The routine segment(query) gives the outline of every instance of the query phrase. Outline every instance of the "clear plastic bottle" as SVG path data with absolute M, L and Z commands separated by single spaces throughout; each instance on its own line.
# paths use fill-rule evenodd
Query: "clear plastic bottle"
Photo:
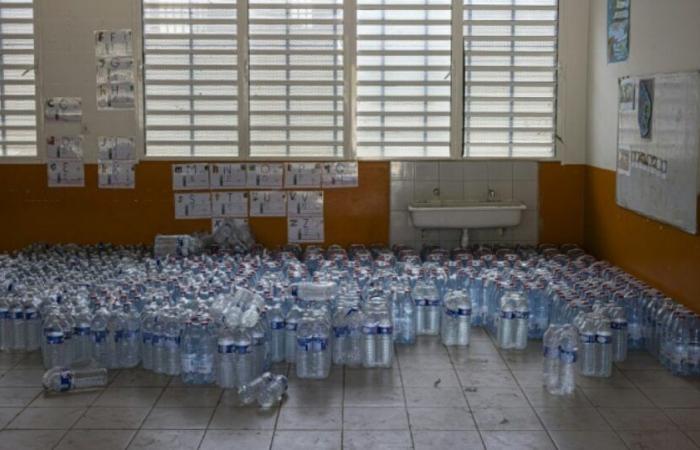
M 286 356 L 285 337 L 285 319 L 282 302 L 280 301 L 275 301 L 268 307 L 267 316 L 269 322 L 270 336 L 270 340 L 269 344 L 270 350 L 270 358 L 272 363 L 279 363 L 284 361 Z
M 559 335 L 559 370 L 558 377 L 559 381 L 558 385 L 557 394 L 564 395 L 570 395 L 574 393 L 576 382 L 576 368 L 578 356 L 578 345 L 579 339 L 577 329 L 571 325 L 568 324 L 563 326 Z
M 512 348 L 515 350 L 524 350 L 527 348 L 529 328 L 530 328 L 530 312 L 528 302 L 526 298 L 519 294 L 517 294 L 515 302 L 514 319 L 514 330 L 513 344 Z
M 333 315 L 332 325 L 333 335 L 333 352 L 332 356 L 333 364 L 342 366 L 346 364 L 350 343 L 350 330 L 348 324 L 348 316 L 351 308 L 346 305 L 339 305 L 336 309 Z
M 579 329 L 580 353 L 580 371 L 583 376 L 593 377 L 596 376 L 597 359 L 597 354 L 598 348 L 596 340 L 596 324 L 593 318 L 587 316 L 583 321 Z
M 43 385 L 46 390 L 57 392 L 64 392 L 74 390 L 102 387 L 107 384 L 107 370 L 103 368 L 93 369 L 70 369 L 58 367 L 53 367 L 46 372 L 43 376 Z
M 363 354 L 362 359 L 363 367 L 368 368 L 373 368 L 377 366 L 377 357 L 378 323 L 377 312 L 371 309 L 365 312 L 365 320 L 362 329 L 362 350 Z
M 559 370 L 560 361 L 559 348 L 560 334 L 562 327 L 557 325 L 550 325 L 543 337 L 543 384 L 550 394 L 555 394 L 559 392 L 560 383 Z
M 165 344 L 165 327 L 167 320 L 167 309 L 160 311 L 154 311 L 153 326 L 151 339 L 152 353 L 152 363 L 153 371 L 158 374 L 165 374 L 165 368 L 166 351 Z
M 4 296 L 0 294 L 0 350 L 4 351 L 9 350 L 13 347 L 12 332 L 10 313 L 10 307 L 8 299 Z
M 442 343 L 447 346 L 469 346 L 470 329 L 472 321 L 471 317 L 472 311 L 472 303 L 466 291 L 457 290 L 448 292 L 445 297 L 441 331 Z
M 214 357 L 216 345 L 216 338 L 210 325 L 210 319 L 206 316 L 194 316 L 188 321 L 182 334 L 181 357 L 181 377 L 183 382 L 187 384 L 210 384 L 215 381 L 214 362 Z
M 297 329 L 302 316 L 302 310 L 295 305 L 288 312 L 285 321 L 285 358 L 287 363 L 296 363 L 297 359 L 296 357 L 297 343 Z
M 438 335 L 440 330 L 440 317 L 442 313 L 440 303 L 440 294 L 438 289 L 433 282 L 426 281 L 419 281 L 414 288 L 413 293 L 413 297 L 415 305 L 416 335 Z
M 327 378 L 330 371 L 331 353 L 329 338 L 330 332 L 330 328 L 321 318 L 310 313 L 306 313 L 301 319 L 297 331 L 297 350 L 296 373 L 298 378 L 320 379 Z
M 233 332 L 229 327 L 223 326 L 220 330 L 217 342 L 217 362 L 216 366 L 217 374 L 217 385 L 224 389 L 229 389 L 238 387 L 235 362 L 236 362 L 236 357 Z
M 393 363 L 393 347 L 394 343 L 393 332 L 393 327 L 391 317 L 388 309 L 385 308 L 378 311 L 377 320 L 377 329 L 375 361 L 375 366 L 381 368 L 391 368 Z
M 41 348 L 41 318 L 38 309 L 32 300 L 28 300 L 24 304 L 25 332 L 26 330 L 26 347 L 27 351 L 35 351 Z
M 45 368 L 49 369 L 55 367 L 61 367 L 65 357 L 65 335 L 63 326 L 58 309 L 51 312 L 44 325 L 44 335 L 45 341 L 43 355 L 43 363 Z
M 270 372 L 266 372 L 248 382 L 241 385 L 238 389 L 239 400 L 245 405 L 250 405 L 256 400 L 260 391 L 274 379 L 272 374 Z
M 628 324 L 625 309 L 620 307 L 614 307 L 610 313 L 613 344 L 613 362 L 621 362 L 626 360 L 628 347 Z
M 78 363 L 83 363 L 92 359 L 93 355 L 93 339 L 91 330 L 92 316 L 87 308 L 84 308 L 78 312 L 76 316 L 73 334 L 74 346 L 74 361 Z
M 12 332 L 12 350 L 16 352 L 26 352 L 26 330 L 24 312 L 24 308 L 20 299 L 18 298 L 13 298 L 10 303 L 10 320 Z
M 147 370 L 154 370 L 153 351 L 153 333 L 156 315 L 152 307 L 148 306 L 142 311 L 141 320 L 141 353 L 142 367 Z
M 123 368 L 132 368 L 137 366 L 140 361 L 140 316 L 133 306 L 127 302 L 123 307 L 122 316 L 124 323 L 122 338 L 119 342 L 117 347 L 119 362 L 119 366 Z
M 612 365 L 613 361 L 612 354 L 612 331 L 610 326 L 610 322 L 607 318 L 601 317 L 598 321 L 596 329 L 597 362 L 596 369 L 596 376 L 606 378 L 612 376 Z
M 416 338 L 416 306 L 411 295 L 411 290 L 403 286 L 398 286 L 393 291 L 392 295 L 396 297 L 394 301 L 393 322 L 394 320 L 394 336 L 396 344 L 411 345 L 415 344 Z
M 120 368 L 120 348 L 126 326 L 126 322 L 122 312 L 114 305 L 113 309 L 111 310 L 108 325 L 108 339 L 108 344 L 110 345 L 109 354 L 109 359 L 105 367 L 108 369 Z
M 281 401 L 288 388 L 288 381 L 286 377 L 282 375 L 274 375 L 272 379 L 269 382 L 265 383 L 258 393 L 257 398 L 259 404 L 264 410 L 272 407 Z
M 683 369 L 684 375 L 696 377 L 700 374 L 700 317 L 695 313 L 689 320 L 689 325 L 688 327 L 689 331 L 687 349 L 687 356 L 684 362 L 684 371 Z
M 500 349 L 508 349 L 513 348 L 514 344 L 513 338 L 515 333 L 515 301 L 509 296 L 503 296 L 500 314 L 497 325 L 497 343 Z
M 689 375 L 685 370 L 687 366 L 688 352 L 688 345 L 690 338 L 689 320 L 688 322 L 689 315 L 683 312 L 678 315 L 671 332 L 671 339 L 672 343 L 670 344 L 672 356 L 671 357 L 671 372 L 677 376 L 684 376 Z
M 92 335 L 92 341 L 93 349 L 92 354 L 98 365 L 106 368 L 112 358 L 111 352 L 114 347 L 109 344 L 112 340 L 109 335 L 108 325 L 109 317 L 109 313 L 106 308 L 99 308 L 93 316 L 90 327 Z
M 267 368 L 268 350 L 265 329 L 262 319 L 261 319 L 250 329 L 252 341 L 252 348 L 253 354 L 255 375 L 261 374 Z
M 182 324 L 177 309 L 173 309 L 165 313 L 163 317 L 162 329 L 157 328 L 153 338 L 158 340 L 154 347 L 155 352 L 154 356 L 160 351 L 162 354 L 162 373 L 167 375 L 176 376 L 181 374 L 183 370 L 183 364 L 182 341 Z M 188 363 L 191 361 L 186 357 Z

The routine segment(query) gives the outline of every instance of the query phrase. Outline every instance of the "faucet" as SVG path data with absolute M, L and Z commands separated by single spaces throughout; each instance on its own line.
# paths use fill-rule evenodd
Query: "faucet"
M 487 203 L 488 202 L 495 202 L 496 200 L 496 193 L 494 189 L 488 189 Z

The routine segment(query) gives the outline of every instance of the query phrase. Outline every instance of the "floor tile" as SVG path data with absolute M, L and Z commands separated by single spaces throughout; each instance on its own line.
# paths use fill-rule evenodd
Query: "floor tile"
M 666 388 L 662 389 L 642 388 L 642 391 L 656 406 L 664 408 L 700 408 L 700 391 L 693 389 L 682 389 Z
M 527 398 L 533 407 L 568 408 L 575 408 L 592 407 L 591 403 L 582 390 L 577 389 L 570 395 L 555 395 L 551 394 L 542 386 L 522 387 Z
M 29 368 L 30 369 L 44 369 L 42 356 L 40 352 L 33 352 L 18 360 L 14 368 L 19 369 Z
M 410 425 L 412 430 L 451 431 L 474 430 L 476 429 L 474 420 L 467 408 L 420 407 L 409 407 L 408 412 Z
M 191 450 L 197 448 L 204 434 L 204 430 L 140 430 L 133 439 L 128 449 L 168 450 Z
M 638 351 L 640 352 L 629 352 L 626 361 L 615 363 L 616 367 L 622 370 L 665 370 L 663 366 L 656 359 L 646 352 Z
M 149 408 L 126 408 L 104 407 L 92 407 L 87 410 L 74 427 L 77 429 L 138 429 L 141 425 L 151 409 Z
M 691 380 L 673 375 L 667 371 L 651 370 L 631 370 L 623 372 L 625 377 L 631 381 L 636 386 L 640 388 L 669 388 L 692 389 L 696 388 L 698 384 L 696 380 Z
M 55 449 L 60 450 L 92 450 L 96 449 L 105 450 L 119 450 L 126 449 L 137 430 L 70 430 Z
M 399 430 L 408 429 L 409 425 L 406 411 L 404 408 L 390 407 L 345 407 L 343 415 L 343 426 L 344 430 Z
M 341 449 L 341 431 L 316 431 L 312 433 L 301 431 L 276 431 L 273 438 L 272 449 L 285 450 L 308 450 L 312 449 L 327 450 Z
M 26 356 L 25 354 L 6 352 L 2 352 L 0 355 L 0 369 L 12 369 L 23 360 Z
M 613 431 L 569 431 L 559 430 L 557 431 L 550 431 L 551 436 L 559 450 L 589 450 L 593 448 L 596 450 L 626 450 L 625 444 Z
M 507 450 L 516 449 L 521 450 L 530 449 L 535 450 L 554 449 L 555 447 L 545 431 L 486 431 L 481 433 L 488 450 Z
M 402 380 L 405 387 L 433 388 L 436 387 L 459 387 L 459 381 L 453 369 L 448 370 L 407 370 L 402 373 Z
M 506 370 L 500 370 L 496 371 L 488 370 L 486 371 L 482 370 L 458 369 L 456 372 L 461 383 L 464 388 L 494 387 L 513 388 L 517 388 L 518 387 L 515 379 L 512 373 Z
M 27 408 L 22 412 L 8 425 L 8 429 L 67 429 L 77 422 L 86 409 L 84 408 Z
M 467 403 L 461 389 L 457 387 L 420 388 L 406 387 L 404 389 L 408 407 L 418 407 L 422 406 L 429 407 L 467 407 Z
M 397 357 L 402 371 L 415 369 L 426 370 L 452 369 L 452 364 L 450 358 L 445 355 L 438 355 L 430 353 L 421 353 L 419 354 L 414 354 Z
M 0 407 L 0 429 L 5 427 L 9 423 L 22 411 L 22 408 Z
M 121 371 L 115 378 L 110 385 L 114 387 L 165 387 L 170 381 L 171 377 L 163 374 L 157 374 L 151 371 L 139 369 Z
M 672 409 L 665 409 L 664 411 L 669 418 L 682 430 L 695 431 L 700 431 L 700 409 Z
M 258 408 L 244 408 L 221 405 L 215 409 L 215 413 L 208 428 L 213 429 L 252 430 L 273 430 L 277 417 L 278 409 L 262 410 Z
M 382 431 L 344 431 L 343 436 L 343 449 L 348 450 L 409 450 L 413 449 L 411 434 L 408 430 L 384 430 Z
M 454 449 L 475 450 L 484 448 L 480 434 L 475 431 L 436 431 L 418 430 L 413 432 L 413 437 L 414 445 L 416 450 Z
M 342 408 L 338 407 L 315 408 L 309 407 L 300 408 L 288 407 L 286 406 L 281 409 L 276 428 L 278 430 L 340 430 L 342 427 Z
M 354 388 L 350 388 L 346 389 L 345 393 L 344 406 L 405 406 L 403 387 L 394 387 L 376 386 L 378 387 Z
M 627 388 L 632 389 L 636 387 L 627 377 L 623 372 L 616 368 L 613 367 L 612 376 L 607 378 L 593 377 L 589 377 L 577 375 L 576 380 L 577 386 L 585 388 Z
M 599 408 L 600 412 L 615 430 L 633 431 L 636 430 L 642 431 L 663 430 L 674 430 L 678 428 L 669 418 L 665 416 L 662 410 L 655 408 L 648 409 L 646 408 L 633 408 L 629 409 L 611 408 Z
M 394 387 L 401 387 L 402 383 L 401 374 L 398 368 L 392 369 L 373 370 L 351 369 L 346 369 L 345 374 L 345 388 L 364 388 L 377 386 Z
M 499 355 L 467 355 L 453 354 L 451 357 L 452 362 L 456 370 L 461 370 L 468 369 L 488 371 L 506 371 L 510 369 L 508 367 L 504 362 Z
M 101 394 L 93 404 L 93 406 L 131 407 L 149 407 L 153 406 L 163 390 L 162 388 L 117 388 L 110 387 Z
M 537 370 L 512 370 L 513 375 L 521 387 L 538 387 L 543 385 L 543 377 L 542 370 L 541 368 Z
M 466 391 L 467 400 L 469 405 L 472 410 L 478 409 L 512 407 L 529 407 L 527 400 L 521 390 L 517 388 L 484 387 Z
M 143 429 L 206 429 L 214 411 L 214 408 L 154 408 L 146 419 L 143 425 Z
M 62 430 L 5 430 L 0 432 L 0 449 L 13 450 L 43 450 L 52 449 L 59 441 L 66 432 Z
M 296 386 L 290 386 L 287 392 L 287 397 L 285 401 L 285 406 L 303 407 L 338 407 L 342 406 L 343 400 L 343 392 L 342 388 L 315 388 L 312 386 L 306 386 L 302 387 Z
M 31 403 L 43 390 L 37 387 L 26 387 L 24 388 L 0 388 L 0 407 L 24 407 Z
M 650 408 L 654 406 L 641 392 L 635 389 L 594 388 L 582 388 L 586 396 L 594 406 L 599 407 L 624 408 Z
M 50 393 L 46 392 L 39 395 L 36 398 L 30 405 L 32 407 L 85 407 L 89 406 L 102 394 L 103 390 L 101 388 L 100 390 L 67 392 L 61 393 Z
M 679 431 L 624 431 L 619 433 L 621 437 L 630 449 L 663 449 L 684 450 L 697 449 L 696 445 L 685 435 Z
M 210 388 L 166 388 L 156 404 L 156 407 L 216 407 L 222 394 L 222 389 L 214 387 Z
M 42 378 L 45 371 L 42 367 L 42 369 L 16 369 L 6 372 L 0 380 L 0 387 L 30 387 L 34 388 L 42 386 Z
M 547 430 L 582 431 L 610 431 L 610 427 L 600 413 L 595 408 L 536 408 L 536 412 Z
M 474 418 L 480 431 L 503 431 L 507 430 L 518 431 L 533 431 L 542 430 L 543 428 L 539 419 L 532 408 L 528 407 L 520 408 L 503 408 L 473 409 Z
M 246 431 L 238 430 L 208 430 L 205 435 L 199 450 L 219 450 L 223 449 L 238 450 L 269 450 L 272 439 L 273 431 L 254 431 L 250 430 Z
M 700 447 L 700 431 L 690 431 L 685 433 L 698 447 Z

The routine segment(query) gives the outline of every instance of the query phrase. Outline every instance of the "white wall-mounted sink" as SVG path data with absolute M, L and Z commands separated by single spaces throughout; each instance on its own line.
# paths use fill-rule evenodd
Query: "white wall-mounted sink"
M 497 228 L 499 229 L 518 226 L 521 221 L 523 211 L 527 209 L 525 204 L 519 201 L 470 202 L 450 201 L 433 201 L 435 202 L 414 203 L 409 206 L 409 211 L 414 227 L 426 229 L 462 229 L 462 246 L 466 246 L 468 242 L 468 229 Z

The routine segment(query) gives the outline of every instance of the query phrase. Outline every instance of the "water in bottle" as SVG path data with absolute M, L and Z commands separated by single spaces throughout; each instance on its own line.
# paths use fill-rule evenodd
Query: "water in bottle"
M 56 392 L 64 392 L 74 390 L 102 387 L 107 384 L 107 370 L 103 368 L 92 369 L 88 368 L 74 369 L 70 369 L 58 367 L 53 367 L 46 372 L 43 376 L 43 385 L 46 390 Z
M 43 361 L 44 367 L 48 369 L 62 366 L 65 359 L 65 333 L 58 309 L 50 312 L 43 327 L 43 331 L 45 340 L 43 356 Z
M 0 350 L 9 350 L 13 347 L 12 338 L 12 331 L 10 313 L 10 307 L 8 299 L 4 295 L 4 293 L 0 293 Z
M 376 358 L 378 335 L 378 320 L 376 311 L 372 310 L 365 311 L 365 320 L 362 329 L 362 363 L 364 368 L 374 368 L 377 364 Z
M 530 312 L 528 302 L 526 298 L 520 294 L 515 294 L 515 307 L 513 315 L 514 319 L 514 326 L 513 331 L 514 335 L 512 341 L 513 343 L 512 348 L 515 350 L 525 350 L 527 347 L 528 339 L 528 335 L 530 327 Z
M 261 373 L 267 369 L 268 355 L 268 349 L 265 330 L 262 320 L 257 320 L 256 324 L 250 329 L 251 333 L 254 365 L 254 371 L 256 375 Z
M 563 326 L 559 334 L 559 351 L 558 384 L 556 393 L 560 395 L 570 395 L 574 393 L 576 383 L 575 379 L 576 373 L 576 367 L 578 356 L 578 345 L 579 339 L 577 329 L 572 325 L 568 324 Z
M 613 361 L 612 356 L 612 332 L 610 322 L 607 318 L 601 317 L 598 321 L 596 329 L 596 353 L 597 355 L 596 376 L 606 378 L 612 376 L 612 365 Z
M 250 405 L 256 400 L 260 391 L 274 379 L 273 375 L 269 372 L 266 372 L 242 385 L 238 389 L 239 399 L 243 405 Z
M 543 384 L 549 393 L 556 394 L 559 390 L 559 383 L 560 379 L 559 374 L 560 357 L 559 353 L 560 335 L 562 327 L 557 325 L 550 325 L 543 337 Z
M 593 377 L 596 376 L 597 356 L 598 346 L 596 340 L 596 324 L 594 319 L 590 317 L 586 317 L 579 328 L 580 354 L 580 371 L 583 376 Z
M 26 336 L 26 347 L 27 351 L 35 351 L 40 349 L 41 345 L 41 337 L 42 332 L 41 319 L 39 312 L 35 304 L 30 300 L 24 304 L 24 312 Z M 2 320 L 0 317 L 0 324 Z
M 302 316 L 297 329 L 296 372 L 298 378 L 320 379 L 327 378 L 330 372 L 331 352 L 329 337 L 330 327 L 316 314 L 308 312 Z
M 515 300 L 508 295 L 506 295 L 501 300 L 502 304 L 497 325 L 497 343 L 499 348 L 504 349 L 510 349 L 514 347 L 515 323 Z
M 625 308 L 615 307 L 610 311 L 611 319 L 611 323 L 613 354 L 613 362 L 621 362 L 626 360 L 628 347 L 628 325 Z
M 410 288 L 400 285 L 392 289 L 392 296 L 394 297 L 393 320 L 395 342 L 398 344 L 409 345 L 415 344 L 416 338 L 416 306 L 412 297 Z
M 26 332 L 24 312 L 24 308 L 20 299 L 18 298 L 13 298 L 10 303 L 10 325 L 12 332 L 12 350 L 16 352 L 22 352 L 26 351 Z
M 296 306 L 292 306 L 288 312 L 285 321 L 285 359 L 287 363 L 296 363 L 297 335 L 298 324 L 302 316 L 302 309 Z
M 74 361 L 78 363 L 83 363 L 92 359 L 93 355 L 93 338 L 91 328 L 92 316 L 87 308 L 84 308 L 77 313 L 75 323 L 73 335 L 74 345 L 73 353 Z
M 196 315 L 186 322 L 185 330 L 182 332 L 181 357 L 181 373 L 182 381 L 187 384 L 209 384 L 215 382 L 214 361 L 214 357 L 216 345 L 216 338 L 208 316 L 202 316 Z
M 270 349 L 270 359 L 272 363 L 279 363 L 285 361 L 286 354 L 285 339 L 285 317 L 282 302 L 280 301 L 275 301 L 269 307 L 266 315 L 269 321 L 270 337 L 269 347 Z
M 257 398 L 259 405 L 264 409 L 270 408 L 279 403 L 286 392 L 288 387 L 288 379 L 283 375 L 274 375 L 272 379 L 264 384 L 258 393 Z
M 217 385 L 224 389 L 229 389 L 238 387 L 238 383 L 236 373 L 236 356 L 235 352 L 236 350 L 234 338 L 232 330 L 228 326 L 223 326 L 220 331 L 217 342 L 217 358 L 216 363 L 217 381 Z
M 391 368 L 393 361 L 393 347 L 394 343 L 393 332 L 393 326 L 389 309 L 385 308 L 378 311 L 377 320 L 377 328 L 375 362 L 375 367 L 384 368 Z
M 445 297 L 441 331 L 442 343 L 447 346 L 468 346 L 471 325 L 472 303 L 466 291 L 458 290 L 448 292 Z
M 111 350 L 113 350 L 113 346 L 109 344 L 112 340 L 109 335 L 108 325 L 109 317 L 109 311 L 105 308 L 100 308 L 95 313 L 92 319 L 90 326 L 92 337 L 92 355 L 99 366 L 106 368 L 112 358 Z
M 176 376 L 181 374 L 183 367 L 182 340 L 182 326 L 179 314 L 177 309 L 172 309 L 164 313 L 162 327 L 157 327 L 153 339 L 158 341 L 154 344 L 154 360 L 157 353 L 161 354 L 161 361 L 162 373 L 167 375 Z M 194 361 L 190 359 L 190 354 L 185 357 L 187 368 L 192 368 Z
M 123 368 L 132 368 L 137 366 L 140 361 L 140 316 L 138 312 L 130 303 L 125 303 L 121 315 L 122 319 L 124 323 L 122 335 L 118 345 L 118 350 L 119 366 Z

